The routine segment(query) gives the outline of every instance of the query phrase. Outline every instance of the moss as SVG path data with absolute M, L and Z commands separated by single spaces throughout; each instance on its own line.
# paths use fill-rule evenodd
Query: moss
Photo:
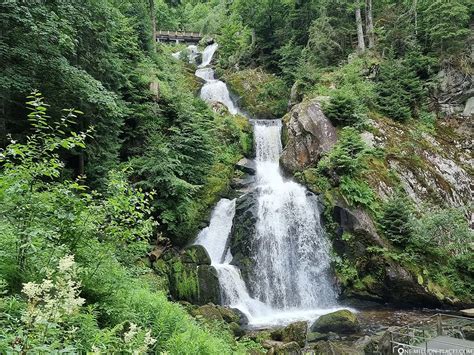
M 197 274 L 197 267 L 188 267 L 182 263 L 180 259 L 173 259 L 171 266 L 171 275 L 172 283 L 174 287 L 174 293 L 178 299 L 191 301 L 195 300 L 198 296 L 199 288 Z
M 224 79 L 230 87 L 231 91 L 239 97 L 240 106 L 250 114 L 257 118 L 280 118 L 286 113 L 289 96 L 289 88 L 285 85 L 284 81 L 273 75 L 267 73 L 260 69 L 245 69 L 245 70 L 234 72 L 229 72 L 224 75 Z

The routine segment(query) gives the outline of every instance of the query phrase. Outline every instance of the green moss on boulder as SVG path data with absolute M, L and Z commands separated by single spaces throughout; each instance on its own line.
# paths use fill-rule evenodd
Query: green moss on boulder
M 311 332 L 318 332 L 322 333 L 333 332 L 340 334 L 349 334 L 356 333 L 360 328 L 359 322 L 355 314 L 348 310 L 340 310 L 322 316 L 315 321 L 311 327 Z
M 289 89 L 283 81 L 274 75 L 264 72 L 261 68 L 255 69 L 247 69 L 240 71 L 225 74 L 224 79 L 230 87 L 232 92 L 238 96 L 240 106 L 254 117 L 264 119 L 272 119 L 281 117 L 286 113 L 289 97 Z

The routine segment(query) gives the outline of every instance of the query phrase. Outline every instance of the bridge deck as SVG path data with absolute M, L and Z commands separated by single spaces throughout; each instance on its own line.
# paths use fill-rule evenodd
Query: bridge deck
M 438 336 L 432 339 L 431 339 L 424 343 L 419 345 L 419 347 L 424 348 L 431 350 L 438 350 L 436 349 L 443 350 L 472 350 L 472 353 L 474 353 L 474 341 L 465 340 L 447 336 Z
M 156 42 L 178 42 L 193 43 L 197 43 L 201 40 L 203 36 L 198 32 L 176 31 L 171 31 L 161 30 L 156 32 Z

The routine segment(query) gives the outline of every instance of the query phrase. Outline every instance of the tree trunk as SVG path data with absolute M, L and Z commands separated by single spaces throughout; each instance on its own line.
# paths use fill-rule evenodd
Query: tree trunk
M 153 44 L 153 48 L 157 49 L 156 48 L 156 36 L 157 32 L 156 25 L 156 16 L 155 9 L 154 0 L 149 0 L 150 13 L 151 17 L 152 31 Z
M 374 47 L 375 43 L 375 37 L 373 21 L 372 2 L 372 0 L 366 0 L 366 22 L 367 24 L 366 29 L 368 37 L 368 48 L 370 49 Z
M 355 10 L 355 12 L 357 30 L 358 44 L 357 48 L 360 53 L 364 52 L 365 50 L 364 34 L 363 30 L 361 14 L 360 6 L 358 4 Z

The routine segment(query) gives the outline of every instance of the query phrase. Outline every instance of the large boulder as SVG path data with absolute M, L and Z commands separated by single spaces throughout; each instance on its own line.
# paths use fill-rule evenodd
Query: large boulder
M 363 355 L 364 353 L 363 351 L 353 348 L 352 345 L 346 342 L 322 341 L 320 341 L 315 344 L 313 348 L 315 354 L 322 355 Z
M 348 310 L 341 310 L 321 316 L 315 321 L 311 327 L 311 332 L 318 332 L 322 333 L 333 332 L 340 334 L 349 334 L 356 333 L 360 328 L 359 322 L 355 314 Z
M 285 127 L 285 136 L 287 143 L 282 153 L 280 161 L 283 167 L 287 170 L 292 173 L 303 169 L 318 162 L 322 155 L 331 149 L 335 144 L 337 140 L 336 129 L 326 117 L 322 111 L 318 100 L 309 100 L 294 106 L 290 112 L 284 119 Z
M 414 304 L 425 304 L 436 306 L 442 304 L 437 296 L 421 283 L 417 276 L 412 274 L 402 266 L 393 260 L 384 256 L 367 252 L 368 247 L 388 248 L 387 242 L 380 237 L 372 220 L 368 213 L 362 209 L 350 207 L 343 201 L 338 201 L 333 209 L 333 219 L 340 225 L 338 236 L 333 243 L 335 251 L 357 265 L 358 276 L 364 282 L 354 285 L 343 287 L 343 296 L 378 301 L 384 300 L 403 305 Z M 349 241 L 342 236 L 345 232 L 353 236 Z M 364 260 L 364 262 L 356 262 L 356 260 Z
M 284 328 L 283 327 L 282 334 L 282 342 L 289 342 L 294 341 L 298 343 L 302 347 L 304 347 L 306 342 L 306 338 L 308 326 L 306 321 L 295 322 L 290 324 Z

